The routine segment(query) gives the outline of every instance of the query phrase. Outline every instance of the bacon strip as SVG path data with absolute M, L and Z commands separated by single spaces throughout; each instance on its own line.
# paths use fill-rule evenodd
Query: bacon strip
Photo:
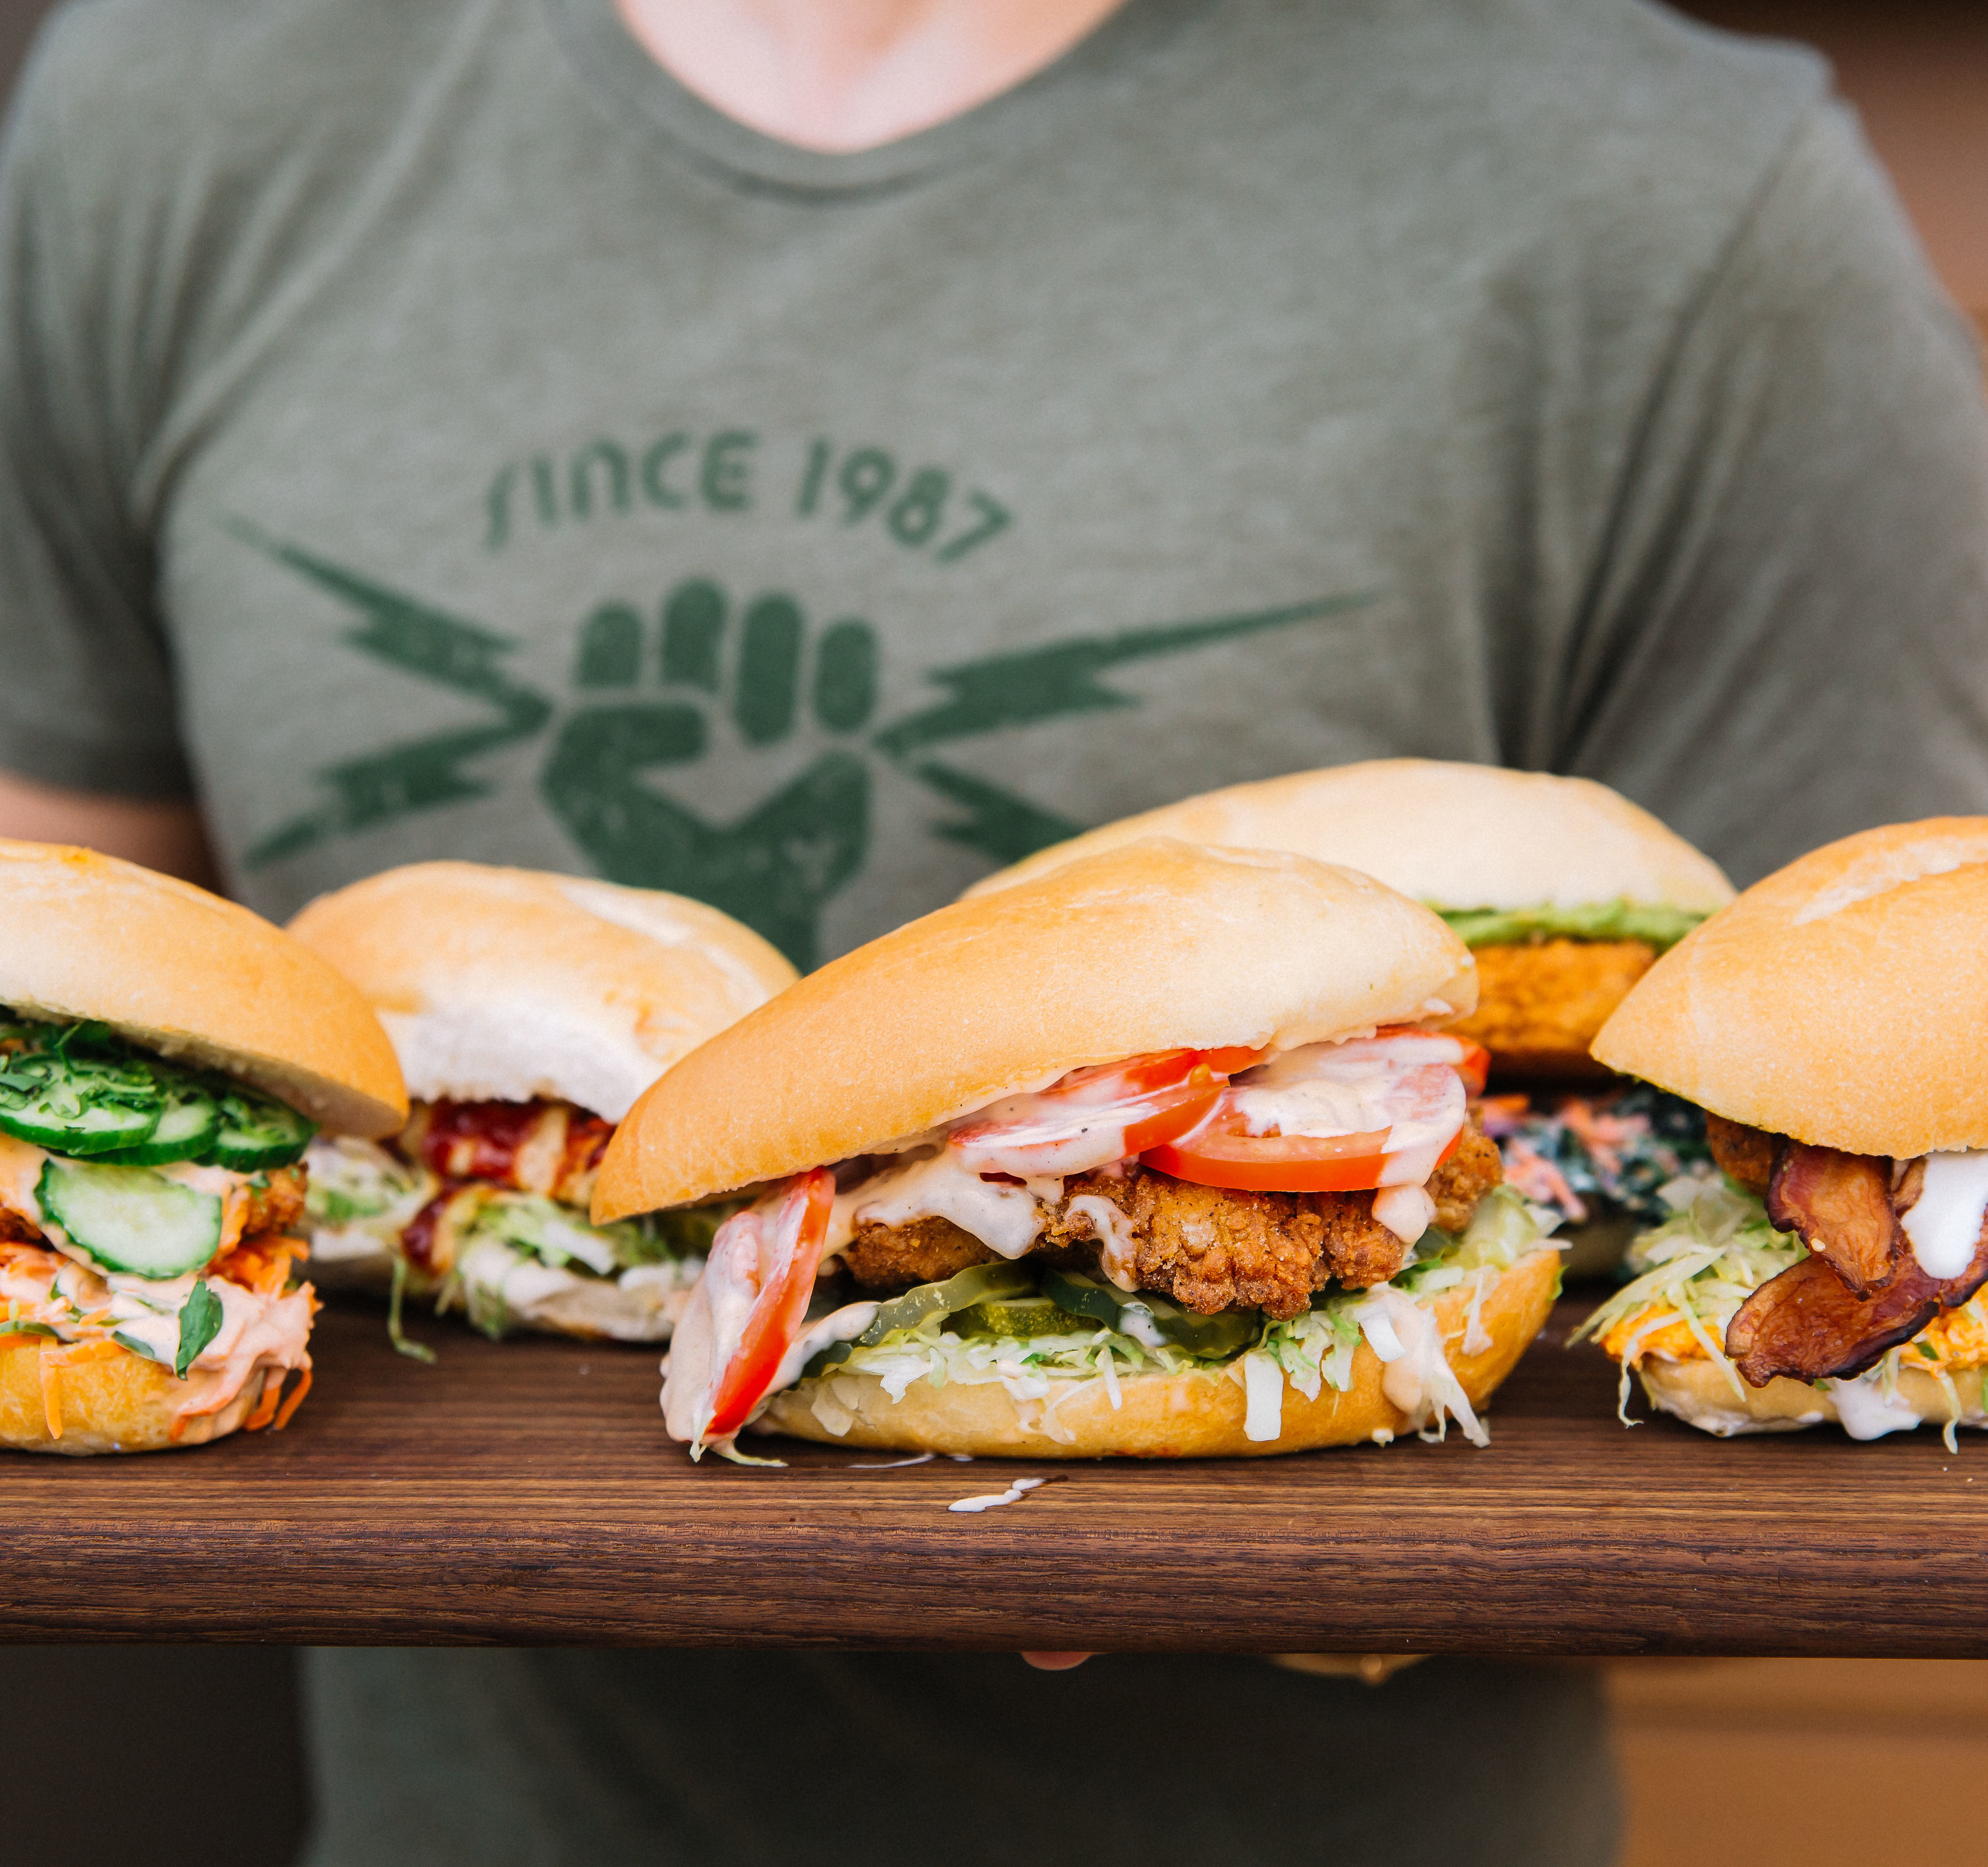
M 1873 1365 L 1891 1348 L 1915 1337 L 1941 1311 L 1963 1304 L 1988 1279 L 1988 1223 L 1985 1223 L 1973 1259 L 1962 1276 L 1941 1282 L 1927 1277 L 1909 1251 L 1901 1257 L 1891 1282 L 1869 1297 L 1860 1298 L 1847 1288 L 1831 1262 L 1814 1256 L 1791 1267 L 1756 1290 L 1733 1317 L 1726 1332 L 1726 1348 L 1746 1381 L 1759 1388 L 1781 1375 L 1805 1381 L 1854 1376 Z
M 1778 1148 L 1765 1200 L 1769 1216 L 1777 1229 L 1794 1232 L 1827 1263 L 1849 1292 L 1862 1297 L 1889 1287 L 1910 1253 L 1892 1202 L 1891 1163 L 1887 1159 L 1785 1141 Z

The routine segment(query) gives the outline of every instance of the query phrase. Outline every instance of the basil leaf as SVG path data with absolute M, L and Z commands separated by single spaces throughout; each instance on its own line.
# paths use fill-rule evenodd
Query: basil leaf
M 219 1332 L 223 1320 L 223 1306 L 208 1282 L 197 1280 L 179 1314 L 179 1344 L 173 1368 L 177 1376 L 184 1379 L 190 1366 Z

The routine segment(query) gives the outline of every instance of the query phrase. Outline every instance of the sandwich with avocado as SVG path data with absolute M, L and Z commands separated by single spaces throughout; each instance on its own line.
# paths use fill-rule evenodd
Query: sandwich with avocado
M 680 1057 L 793 980 L 793 969 L 766 941 L 718 910 L 685 898 L 588 879 L 450 861 L 395 868 L 316 900 L 295 917 L 290 932 L 357 985 L 390 1033 L 415 1103 L 405 1126 L 384 1142 L 328 1136 L 313 1144 L 308 1209 L 316 1273 L 326 1287 L 386 1293 L 395 1346 L 423 1360 L 431 1352 L 403 1331 L 402 1302 L 411 1295 L 462 1308 L 471 1323 L 494 1338 L 520 1329 L 644 1342 L 666 1339 L 699 1273 L 725 1204 L 595 1226 L 587 1216 L 595 1178 L 615 1125 L 645 1087 Z
M 1469 1116 L 1484 1053 L 1449 1032 L 1476 996 L 1471 955 L 1438 916 L 1364 876 L 1283 853 L 1207 849 L 1161 839 L 1111 850 L 925 917 L 830 964 L 689 1054 L 643 1096 L 610 1143 L 594 1195 L 597 1223 L 739 1196 L 751 1202 L 721 1228 L 666 1365 L 664 1420 L 675 1438 L 732 1456 L 747 1429 L 860 1446 L 971 1454 L 1210 1456 L 1283 1452 L 1459 1427 L 1482 1443 L 1481 1408 L 1540 1328 L 1557 1283 L 1558 1257 Z
M 399 1126 L 407 1104 L 390 1045 L 360 996 L 317 957 L 247 911 L 184 883 L 79 849 L 0 842 L 0 903 L 9 932 L 0 949 L 0 1445 L 73 1454 L 165 1449 L 286 1422 L 310 1385 L 313 1291 L 294 1277 L 306 1189 L 303 1155 L 316 1135 L 380 1135 Z
M 1630 1262 L 1639 1275 L 1582 1325 L 1621 1365 L 1625 1409 L 1633 1373 L 1658 1409 L 1720 1436 L 1834 1423 L 1863 1439 L 1932 1422 L 1946 1427 L 1988 1423 L 1988 817 L 1939 819 L 1878 829 L 1824 847 L 1760 883 L 1660 961 L 1611 1019 L 1594 1046 L 1603 1063 L 1685 1098 L 1705 1110 L 1721 1182 L 1683 1182 L 1669 1191 L 1673 1212 L 1635 1242 Z

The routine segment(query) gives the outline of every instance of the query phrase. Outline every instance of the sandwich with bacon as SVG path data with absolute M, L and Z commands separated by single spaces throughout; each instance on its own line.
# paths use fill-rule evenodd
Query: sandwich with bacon
M 1938 819 L 1872 830 L 1821 848 L 1756 885 L 1659 962 L 1603 1029 L 1594 1048 L 1602 1062 L 1688 1098 L 1705 1108 L 1723 1185 L 1680 1184 L 1669 1220 L 1638 1239 L 1631 1254 L 1639 1276 L 1583 1325 L 1621 1365 L 1625 1406 L 1633 1372 L 1658 1409 L 1721 1436 L 1836 1422 L 1860 1439 L 1936 1421 L 1948 1429 L 1988 1417 L 1988 817 Z
M 390 1133 L 404 1118 L 407 1104 L 390 1045 L 360 995 L 313 955 L 248 911 L 186 884 L 80 849 L 0 841 L 0 905 L 8 932 L 0 947 L 0 1446 L 70 1454 L 157 1450 L 286 1422 L 310 1385 L 313 1289 L 292 1280 L 306 1182 L 302 1158 L 314 1135 Z
M 402 1301 L 410 1294 L 462 1307 L 472 1324 L 495 1338 L 519 1329 L 644 1342 L 668 1338 L 729 1204 L 708 1205 L 596 1226 L 587 1216 L 595 1177 L 614 1126 L 644 1088 L 680 1057 L 793 980 L 793 969 L 766 941 L 714 908 L 676 895 L 566 875 L 436 861 L 390 870 L 311 902 L 289 931 L 357 986 L 391 1037 L 415 1104 L 406 1125 L 385 1142 L 328 1136 L 312 1145 L 309 1206 L 314 1267 L 326 1285 L 387 1293 L 390 1335 L 403 1353 L 430 1358 L 401 1329 Z
M 1162 839 L 1113 850 L 925 917 L 830 964 L 693 1052 L 644 1094 L 610 1144 L 594 1196 L 600 1222 L 743 1193 L 753 1202 L 725 1224 L 671 1347 L 663 1400 L 673 1436 L 731 1454 L 746 1428 L 861 1446 L 975 1454 L 1205 1456 L 1289 1451 L 1459 1426 L 1482 1443 L 1479 1409 L 1541 1325 L 1557 1283 L 1558 1259 L 1467 1114 L 1484 1054 L 1444 1030 L 1471 1010 L 1476 979 L 1468 949 L 1436 915 L 1364 876 L 1286 854 L 1207 849 Z

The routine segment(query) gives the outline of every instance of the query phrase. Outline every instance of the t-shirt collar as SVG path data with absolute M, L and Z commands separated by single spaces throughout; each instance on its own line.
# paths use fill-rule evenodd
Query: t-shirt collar
M 662 68 L 625 28 L 613 0 L 543 0 L 555 31 L 586 79 L 608 96 L 623 114 L 671 140 L 688 158 L 739 186 L 776 193 L 830 196 L 893 192 L 975 161 L 997 145 L 1007 148 L 1050 120 L 1069 94 L 1117 69 L 1170 31 L 1182 15 L 1200 10 L 1207 0 L 1128 0 L 1077 44 L 1032 77 L 955 118 L 875 148 L 850 153 L 824 153 L 803 149 L 764 134 L 718 110 Z

